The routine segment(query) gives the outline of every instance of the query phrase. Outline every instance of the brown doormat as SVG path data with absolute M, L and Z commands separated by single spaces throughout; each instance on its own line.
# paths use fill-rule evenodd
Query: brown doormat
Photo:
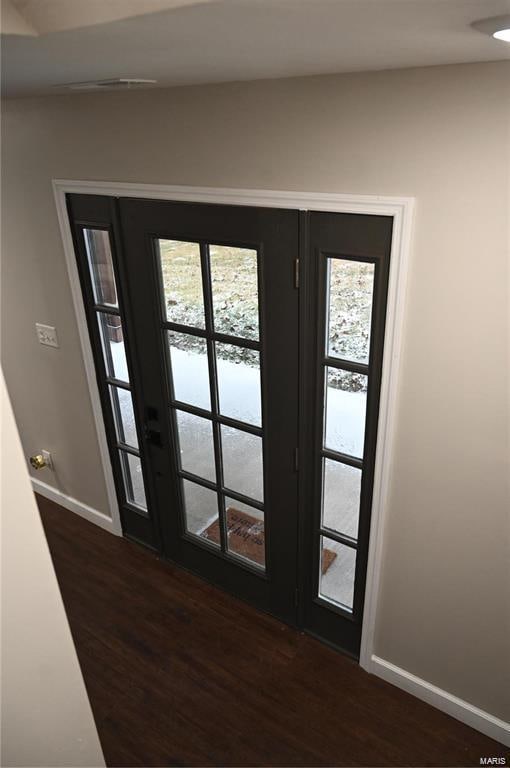
M 260 565 L 264 565 L 264 525 L 263 520 L 258 520 L 252 516 L 233 507 L 227 507 L 226 516 L 229 545 L 231 551 L 248 559 Z M 215 520 L 202 532 L 201 536 L 218 544 L 220 543 L 220 534 L 219 521 Z M 325 574 L 336 558 L 336 553 L 331 550 L 324 548 L 322 554 L 322 574 Z

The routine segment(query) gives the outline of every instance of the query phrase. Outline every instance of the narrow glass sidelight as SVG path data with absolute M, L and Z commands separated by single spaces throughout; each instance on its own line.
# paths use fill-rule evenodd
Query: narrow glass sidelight
M 133 399 L 125 343 L 125 336 L 119 302 L 115 268 L 112 255 L 109 230 L 85 228 L 82 230 L 87 260 L 89 281 L 94 302 L 87 308 L 96 324 L 99 337 L 105 374 L 104 387 L 115 429 L 112 447 L 120 465 L 119 480 L 123 488 L 126 506 L 134 507 L 137 513 L 147 515 L 147 503 Z
M 326 256 L 325 336 L 322 357 L 322 372 L 324 384 L 322 432 L 321 513 L 317 554 L 318 586 L 317 597 L 349 613 L 354 611 L 355 578 L 358 534 L 363 477 L 363 466 L 368 388 L 370 379 L 369 365 L 371 336 L 371 321 L 375 280 L 375 263 L 331 256 Z

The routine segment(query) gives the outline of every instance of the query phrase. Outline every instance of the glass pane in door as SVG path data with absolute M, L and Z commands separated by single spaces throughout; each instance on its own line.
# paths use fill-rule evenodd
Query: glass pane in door
M 223 457 L 223 464 L 224 484 L 226 488 L 258 501 L 263 501 L 263 466 L 262 439 L 255 435 L 227 426 L 221 426 L 221 438 Z
M 213 307 L 214 327 L 215 332 L 243 338 L 257 340 L 259 336 L 258 275 L 258 262 L 256 250 L 229 246 L 209 245 Z
M 209 411 L 211 407 L 207 344 L 205 339 L 193 335 L 169 331 L 168 336 L 171 364 L 171 373 L 175 400 L 195 406 Z
M 84 229 L 83 231 L 95 303 L 118 308 L 118 302 L 114 271 L 108 230 Z
M 159 239 L 158 241 L 162 288 L 165 314 L 168 321 L 197 328 L 204 328 L 205 324 L 200 247 L 198 243 Z
M 258 351 L 230 344 L 216 343 L 216 359 L 219 401 L 219 408 L 221 415 L 260 427 L 262 416 L 260 369 L 260 355 Z
M 225 497 L 225 503 L 228 545 L 228 551 L 233 553 L 249 561 L 256 566 L 265 567 L 265 540 L 264 511 L 232 498 Z
M 215 483 L 216 477 L 212 421 L 184 411 L 176 410 L 176 415 L 181 468 L 185 471 Z
M 218 509 L 218 497 L 215 491 L 193 482 L 183 479 L 185 526 L 187 531 L 207 541 L 214 546 L 219 547 L 220 543 L 220 527 Z

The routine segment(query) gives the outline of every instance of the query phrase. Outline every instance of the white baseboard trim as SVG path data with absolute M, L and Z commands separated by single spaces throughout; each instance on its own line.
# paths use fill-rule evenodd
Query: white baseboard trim
M 397 666 L 373 654 L 371 658 L 370 672 L 420 699 L 506 746 L 510 746 L 510 724 L 437 687 Z
M 42 481 L 33 477 L 31 479 L 32 487 L 35 492 L 77 514 L 92 523 L 115 535 L 121 535 L 121 533 L 116 527 L 113 520 L 108 516 L 101 512 L 85 504 Z

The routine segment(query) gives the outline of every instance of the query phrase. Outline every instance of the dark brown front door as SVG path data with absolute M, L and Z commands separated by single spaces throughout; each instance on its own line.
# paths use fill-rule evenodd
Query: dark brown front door
M 300 626 L 357 656 L 360 642 L 372 494 L 392 220 L 386 217 L 77 195 L 71 195 L 68 202 L 123 526 L 124 534 L 161 552 L 164 556 L 289 623 Z

